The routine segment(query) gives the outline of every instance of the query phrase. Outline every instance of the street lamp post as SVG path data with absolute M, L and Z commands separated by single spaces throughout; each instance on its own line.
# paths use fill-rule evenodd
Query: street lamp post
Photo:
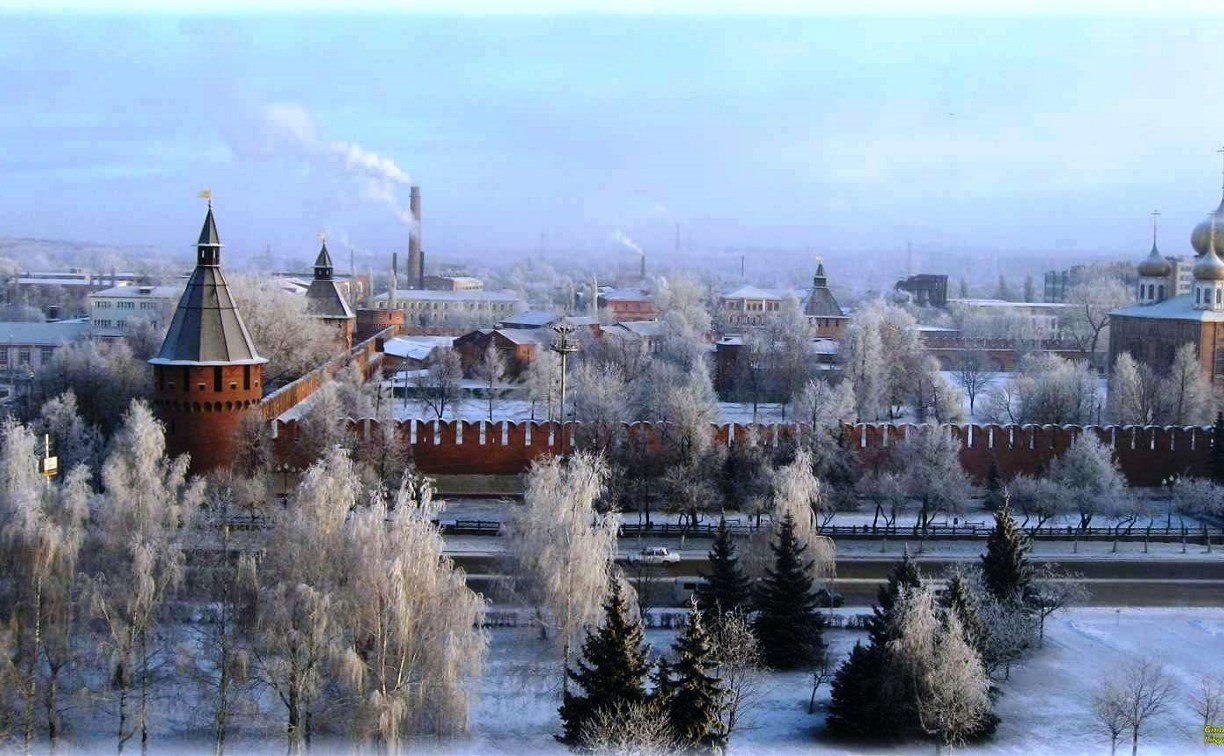
M 569 339 L 573 332 L 573 327 L 563 322 L 553 328 L 557 335 L 556 341 L 549 348 L 560 356 L 560 415 L 562 426 L 562 453 L 565 454 L 567 449 L 565 429 L 566 382 L 567 362 L 568 355 L 578 350 L 578 345 Z

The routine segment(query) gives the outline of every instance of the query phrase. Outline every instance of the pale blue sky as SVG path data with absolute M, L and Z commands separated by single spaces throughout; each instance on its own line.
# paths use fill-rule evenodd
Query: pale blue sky
M 401 247 L 405 231 L 388 204 L 406 201 L 406 189 L 349 160 L 383 158 L 424 187 L 426 249 L 436 251 L 534 251 L 543 231 L 549 247 L 611 253 L 618 228 L 650 250 L 670 249 L 677 222 L 697 249 L 749 246 L 840 251 L 904 249 L 907 239 L 926 249 L 1134 254 L 1146 252 L 1151 209 L 1163 211 L 1162 248 L 1187 252 L 1189 230 L 1220 198 L 1220 148 L 1224 134 L 1224 21 L 1213 20 L 1096 20 L 597 16 L 449 18 L 431 16 L 303 17 L 0 17 L 0 236 L 84 239 L 179 249 L 193 240 L 201 214 L 197 190 L 212 187 L 226 243 L 242 250 L 309 248 L 323 226 L 364 249 Z

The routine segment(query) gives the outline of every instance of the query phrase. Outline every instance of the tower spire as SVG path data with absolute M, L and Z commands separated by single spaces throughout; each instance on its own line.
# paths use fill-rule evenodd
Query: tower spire
M 1159 210 L 1155 210 L 1151 213 L 1152 219 L 1152 229 L 1153 243 L 1152 247 L 1153 251 L 1157 251 L 1157 242 L 1158 220 L 1161 214 Z

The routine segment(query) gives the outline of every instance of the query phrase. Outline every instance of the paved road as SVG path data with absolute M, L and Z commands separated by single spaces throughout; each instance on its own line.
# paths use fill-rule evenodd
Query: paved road
M 1058 558 L 1033 560 L 1038 564 L 1050 562 L 1081 575 L 1080 580 L 1090 592 L 1089 605 L 1106 606 L 1224 606 L 1224 561 L 1216 560 L 1174 559 L 1146 560 L 1136 557 L 1128 559 Z M 842 558 L 837 561 L 837 577 L 833 587 L 845 596 L 847 605 L 871 605 L 874 601 L 878 590 L 896 563 L 896 558 Z M 682 596 L 684 583 L 689 583 L 706 565 L 705 559 L 687 555 L 680 563 L 648 569 L 650 579 L 675 585 L 674 595 Z M 481 577 L 500 573 L 500 558 L 494 554 L 456 554 L 455 559 L 470 575 L 474 584 L 486 588 L 489 581 Z M 926 578 L 938 579 L 951 564 L 967 561 L 948 557 L 920 558 L 915 560 Z M 631 577 L 637 572 L 630 568 Z

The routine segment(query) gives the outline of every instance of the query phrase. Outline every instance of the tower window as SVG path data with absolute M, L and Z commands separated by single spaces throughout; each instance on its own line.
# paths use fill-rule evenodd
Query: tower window
M 243 370 L 243 388 L 245 391 L 249 391 L 251 387 L 251 365 L 244 365 Z
M 213 370 L 213 376 L 214 392 L 220 392 L 223 390 L 223 372 L 221 366 L 215 366 Z
M 183 366 L 181 370 L 182 376 L 182 383 L 184 387 L 184 391 L 185 393 L 189 392 L 189 382 L 190 378 L 189 371 L 189 367 Z

